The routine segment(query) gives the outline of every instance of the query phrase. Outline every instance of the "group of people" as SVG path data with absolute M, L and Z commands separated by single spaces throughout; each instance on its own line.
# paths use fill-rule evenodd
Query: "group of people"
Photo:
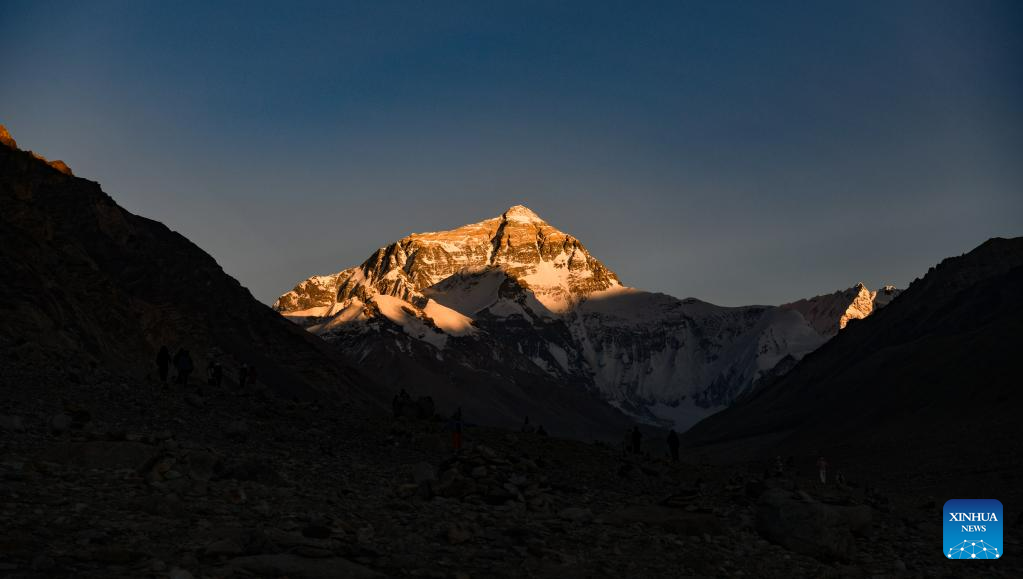
M 189 377 L 194 369 L 194 363 L 189 350 L 183 348 L 179 348 L 172 358 L 166 345 L 163 345 L 158 352 L 156 359 L 156 363 L 161 383 L 167 383 L 170 367 L 172 363 L 175 370 L 174 383 L 185 385 L 188 384 Z
M 626 434 L 622 449 L 625 454 L 642 455 L 643 434 L 636 424 Z M 462 446 L 462 410 L 459 406 L 447 422 L 452 435 L 452 446 L 457 452 Z M 675 430 L 671 429 L 666 438 L 666 444 L 671 461 L 680 462 L 680 437 Z M 775 458 L 773 466 L 773 474 L 779 476 L 794 470 L 795 458 L 790 456 L 786 461 L 780 455 Z M 395 417 L 399 416 L 401 405 L 411 401 L 411 397 L 404 388 L 394 396 L 392 402 Z M 522 433 L 535 434 L 547 437 L 547 432 L 542 425 L 535 427 L 530 423 L 529 417 L 525 416 L 521 429 Z M 816 462 L 820 483 L 827 484 L 829 463 L 822 454 Z M 240 383 L 244 386 L 245 374 L 252 369 L 243 364 L 240 374 Z M 842 473 L 838 473 L 834 481 L 839 484 L 844 483 Z M 161 370 L 162 380 L 166 372 L 166 362 Z M 217 375 L 217 384 L 219 384 L 220 374 L 218 370 Z M 161 352 L 166 353 L 165 347 Z
M 399 393 L 395 394 L 392 400 L 392 406 L 393 414 L 395 418 L 399 417 L 402 413 L 402 409 L 405 404 L 411 403 L 412 399 L 409 393 L 403 388 L 402 388 Z
M 549 436 L 543 425 L 538 425 L 540 426 L 534 428 L 530 423 L 530 420 L 528 416 L 525 416 L 523 426 L 522 424 L 521 431 L 523 433 L 532 434 L 536 434 L 540 436 Z
M 392 397 L 392 407 L 394 418 L 405 417 L 417 417 L 423 419 L 431 419 L 435 417 L 435 409 L 432 397 L 424 396 L 415 401 L 404 387 Z M 462 410 L 459 406 L 448 420 L 448 428 L 452 434 L 452 446 L 455 451 L 461 450 L 462 444 L 462 433 L 463 429 Z
M 431 396 L 422 396 L 417 399 L 413 399 L 403 387 L 400 392 L 394 395 L 392 399 L 392 409 L 394 418 L 405 417 L 405 418 L 427 420 L 434 418 L 435 414 L 435 405 Z
M 765 468 L 765 478 L 768 476 L 797 476 L 796 467 L 796 460 L 794 456 L 790 456 L 785 459 L 780 455 L 776 455 L 771 468 Z M 831 464 L 821 452 L 815 464 L 820 484 L 827 485 L 830 480 L 833 484 L 842 485 L 845 483 L 844 475 L 841 471 L 835 472 L 833 475 L 830 470 Z
M 828 484 L 830 464 L 821 453 L 816 463 L 818 470 L 819 479 L 821 484 Z M 833 483 L 840 486 L 844 485 L 846 481 L 844 475 L 841 471 L 836 471 L 834 475 L 831 478 Z
M 195 368 L 194 361 L 189 350 L 185 348 L 179 348 L 172 357 L 167 346 L 163 344 L 156 355 L 156 364 L 160 381 L 164 384 L 168 383 L 171 367 L 176 371 L 173 377 L 173 384 L 188 385 L 190 377 Z M 222 363 L 214 359 L 208 362 L 206 369 L 206 385 L 214 387 L 221 386 L 224 376 L 224 369 Z M 256 368 L 243 362 L 238 371 L 238 386 L 243 389 L 249 384 L 255 382 Z
M 638 426 L 634 426 L 631 430 L 627 432 L 623 445 L 624 454 L 642 455 L 642 443 L 643 435 Z M 795 467 L 795 458 L 791 456 L 785 461 L 779 454 L 775 459 L 772 473 L 779 477 L 787 472 L 793 472 Z M 673 428 L 668 434 L 666 440 L 669 456 L 673 462 L 679 462 L 680 438 Z M 828 484 L 830 462 L 821 454 L 816 462 L 818 477 L 821 484 Z M 837 472 L 831 477 L 832 483 L 840 485 L 845 483 L 843 472 Z M 525 423 L 528 427 L 528 417 Z
M 643 435 L 638 426 L 634 425 L 632 429 L 626 433 L 623 447 L 625 454 L 642 455 L 642 443 Z M 673 462 L 679 462 L 680 438 L 675 430 L 671 429 L 667 435 L 666 440 L 669 456 Z

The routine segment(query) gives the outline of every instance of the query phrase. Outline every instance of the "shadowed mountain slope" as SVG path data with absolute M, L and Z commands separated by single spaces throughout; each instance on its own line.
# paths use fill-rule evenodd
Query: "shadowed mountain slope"
M 124 211 L 96 183 L 64 173 L 29 153 L 16 148 L 9 137 L 0 148 L 0 347 L 6 362 L 25 365 L 45 365 L 79 375 L 98 368 L 138 377 L 155 372 L 154 356 L 161 344 L 190 349 L 199 376 L 205 368 L 208 357 L 220 359 L 231 376 L 241 363 L 256 364 L 261 381 L 279 394 L 290 397 L 338 400 L 353 398 L 367 399 L 372 389 L 360 394 L 358 384 L 363 381 L 338 353 L 260 303 L 201 249 L 160 223 Z
M 1013 456 L 1023 403 L 1018 361 L 1023 325 L 1023 238 L 1005 239 L 995 238 L 962 256 L 946 259 L 915 282 L 887 307 L 862 320 L 851 321 L 848 327 L 781 378 L 740 400 L 731 408 L 701 422 L 683 437 L 690 446 L 702 447 L 706 455 L 724 460 L 787 453 L 836 452 L 848 457 L 870 457 L 875 464 L 899 462 L 944 464 L 948 467 L 991 460 L 1004 466 Z

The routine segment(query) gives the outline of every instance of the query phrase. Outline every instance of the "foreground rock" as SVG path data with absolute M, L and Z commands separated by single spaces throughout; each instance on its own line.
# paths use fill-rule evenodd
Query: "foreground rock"
M 124 384 L 106 379 L 65 388 L 14 391 L 0 402 L 0 416 L 18 416 L 21 429 L 4 429 L 0 442 L 0 572 L 12 576 L 96 578 L 406 577 L 465 578 L 681 577 L 842 578 L 942 576 L 944 561 L 928 556 L 927 537 L 940 536 L 940 524 L 914 493 L 908 507 L 871 489 L 815 485 L 794 475 L 764 479 L 756 465 L 733 468 L 671 463 L 646 457 L 624 456 L 607 446 L 469 426 L 460 453 L 421 441 L 447 438 L 444 423 L 324 412 L 315 405 L 223 391 L 207 392 L 202 412 L 190 406 L 182 392 L 144 381 Z M 54 434 L 49 423 L 54 410 L 92 401 L 89 425 Z M 248 425 L 245 439 L 224 432 L 234 420 Z M 9 374 L 0 363 L 0 379 L 23 384 L 26 378 Z M 1008 565 L 992 568 L 990 576 L 1015 577 Z
M 765 538 L 794 551 L 827 559 L 851 560 L 857 554 L 853 530 L 864 534 L 869 527 L 871 518 L 869 507 L 836 508 L 815 500 L 804 492 L 795 492 L 780 488 L 771 488 L 760 497 L 757 510 L 757 529 Z

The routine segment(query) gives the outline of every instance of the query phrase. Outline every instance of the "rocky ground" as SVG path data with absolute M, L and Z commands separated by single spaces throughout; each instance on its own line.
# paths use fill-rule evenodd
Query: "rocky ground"
M 940 507 L 944 500 L 859 485 L 821 487 L 811 483 L 809 463 L 780 476 L 764 476 L 764 465 L 712 466 L 624 456 L 618 448 L 478 427 L 467 427 L 463 451 L 451 452 L 444 423 L 369 416 L 350 408 L 325 408 L 271 398 L 257 390 L 240 393 L 228 386 L 201 394 L 192 388 L 98 375 L 50 375 L 0 368 L 0 575 L 11 577 L 290 577 L 428 577 L 447 578 L 518 577 L 922 577 L 1019 576 L 1011 561 L 949 562 L 940 557 Z M 1008 535 L 1005 550 L 1011 554 L 1020 548 Z

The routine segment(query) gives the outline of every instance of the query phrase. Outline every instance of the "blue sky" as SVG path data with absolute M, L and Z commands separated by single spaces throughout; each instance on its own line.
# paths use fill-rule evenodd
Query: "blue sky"
M 80 175 L 99 181 L 125 208 L 170 225 L 204 248 L 266 303 L 301 279 L 359 263 L 378 247 L 410 232 L 443 229 L 497 215 L 510 205 L 524 203 L 554 225 L 578 237 L 629 285 L 723 304 L 778 303 L 863 283 L 905 285 L 943 257 L 964 253 L 989 237 L 1023 235 L 1023 4 L 1016 2 L 578 2 L 377 2 L 353 3 L 60 2 L 0 0 L 0 118 L 23 147 L 64 160 Z

